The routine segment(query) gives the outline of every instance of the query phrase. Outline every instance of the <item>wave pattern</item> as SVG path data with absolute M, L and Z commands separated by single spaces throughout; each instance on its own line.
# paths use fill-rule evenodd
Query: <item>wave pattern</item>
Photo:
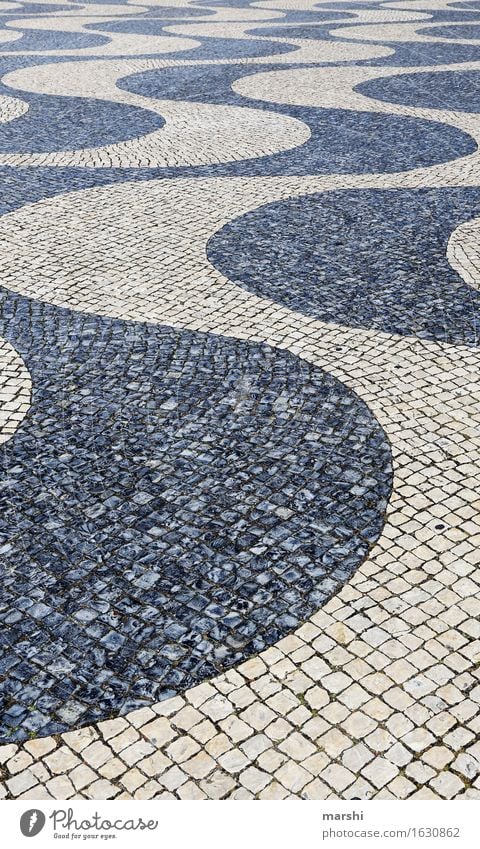
M 0 22 L 0 432 L 2 472 L 0 487 L 0 731 L 7 774 L 5 794 L 28 799 L 30 793 L 120 797 L 130 790 L 179 798 L 328 798 L 446 798 L 479 796 L 473 737 L 478 725 L 478 557 L 479 369 L 478 222 L 480 218 L 480 168 L 477 75 L 480 71 L 479 4 L 425 0 L 407 4 L 297 0 L 265 2 L 87 3 L 3 3 Z M 40 756 L 43 771 L 17 775 L 12 759 L 19 750 L 29 763 Z M 100 786 L 77 784 L 73 772 L 86 765 Z M 72 792 L 54 784 L 64 757 Z M 453 753 L 437 768 L 433 753 L 440 744 Z M 121 776 L 137 763 L 138 783 Z

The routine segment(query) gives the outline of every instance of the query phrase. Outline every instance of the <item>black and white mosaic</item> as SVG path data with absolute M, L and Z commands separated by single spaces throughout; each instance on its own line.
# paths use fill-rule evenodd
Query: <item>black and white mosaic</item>
M 2 446 L 0 489 L 0 737 L 5 744 L 58 734 L 174 697 L 266 650 L 310 618 L 351 580 L 381 537 L 395 477 L 390 438 L 361 394 L 361 380 L 339 378 L 342 357 L 362 369 L 365 345 L 374 336 L 440 345 L 477 347 L 480 300 L 471 275 L 477 257 L 462 227 L 480 217 L 477 133 L 456 115 L 477 113 L 478 11 L 473 4 L 437 10 L 428 18 L 394 11 L 395 32 L 382 3 L 314 4 L 304 9 L 259 9 L 244 0 L 158 7 L 109 3 L 106 12 L 88 0 L 80 5 L 20 4 L 0 17 L 0 209 L 2 217 L 0 336 L 16 350 L 32 380 L 31 402 Z M 281 70 L 284 75 L 324 68 L 323 86 L 269 100 L 256 77 Z M 171 247 L 184 233 L 163 199 L 195 211 L 200 249 L 181 254 Z M 95 286 L 101 269 L 112 302 L 91 306 L 86 279 Z M 251 144 L 220 156 L 218 138 L 228 143 L 241 123 Z M 349 88 L 341 74 L 355 67 L 367 69 L 373 77 Z M 222 220 L 216 193 L 230 181 L 234 201 Z M 129 310 L 137 296 L 153 308 L 146 320 L 133 320 Z M 152 267 L 164 287 L 164 316 L 156 314 Z M 344 341 L 325 353 L 318 340 L 336 326 Z M 112 190 L 133 187 L 131 217 Z M 372 19 L 385 13 L 385 36 L 372 37 Z M 320 93 L 342 92 L 342 102 L 317 105 Z M 52 199 L 51 216 L 41 220 L 44 199 Z M 194 182 L 205 197 L 195 210 Z M 313 342 L 301 347 L 310 322 Z M 60 306 L 51 292 L 68 291 Z M 272 121 L 269 138 L 259 116 Z M 462 250 L 471 269 L 462 275 Z M 142 260 L 131 247 L 144 245 Z

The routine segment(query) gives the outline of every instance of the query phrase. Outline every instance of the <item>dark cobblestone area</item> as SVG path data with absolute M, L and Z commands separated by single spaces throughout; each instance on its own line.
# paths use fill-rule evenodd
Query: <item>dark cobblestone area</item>
M 449 236 L 459 224 L 480 214 L 480 194 L 477 188 L 408 191 L 343 191 L 291 200 L 262 207 L 228 224 L 211 239 L 208 248 L 209 258 L 222 272 L 250 291 L 268 297 L 302 313 L 353 327 L 372 328 L 386 332 L 472 345 L 478 345 L 480 318 L 480 294 L 464 283 L 448 262 L 446 252 Z M 301 244 L 296 238 L 299 226 L 303 232 Z
M 232 340 L 82 316 L 20 299 L 4 300 L 2 333 L 17 346 L 33 376 L 33 409 L 15 439 L 4 447 L 1 492 L 0 543 L 4 575 L 1 620 L 6 627 L 1 639 L 2 736 L 7 740 L 25 739 L 31 733 L 50 734 L 127 711 L 171 695 L 273 644 L 322 605 L 355 570 L 380 532 L 391 483 L 390 452 L 381 430 L 365 405 L 337 381 L 287 353 Z

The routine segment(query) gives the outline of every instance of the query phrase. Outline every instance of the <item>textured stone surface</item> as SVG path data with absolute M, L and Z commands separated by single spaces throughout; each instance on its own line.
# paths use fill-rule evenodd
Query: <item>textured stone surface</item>
M 78 14 L 5 11 L 0 32 L 0 277 L 0 436 L 3 469 L 0 493 L 0 597 L 1 797 L 23 799 L 474 799 L 480 796 L 479 566 L 478 471 L 480 458 L 478 248 L 480 165 L 476 83 L 480 53 L 478 10 L 449 9 L 439 0 L 420 19 L 414 11 L 353 2 L 329 10 L 294 1 L 283 11 L 236 4 L 170 9 L 119 4 L 106 21 L 92 3 Z

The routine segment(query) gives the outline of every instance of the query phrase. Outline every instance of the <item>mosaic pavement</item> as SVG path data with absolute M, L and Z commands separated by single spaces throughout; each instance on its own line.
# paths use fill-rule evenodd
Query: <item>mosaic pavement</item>
M 480 152 L 480 2 L 434 0 L 314 2 L 310 0 L 162 0 L 114 3 L 0 2 L 0 435 L 2 470 L 0 481 L 0 799 L 480 799 Z

